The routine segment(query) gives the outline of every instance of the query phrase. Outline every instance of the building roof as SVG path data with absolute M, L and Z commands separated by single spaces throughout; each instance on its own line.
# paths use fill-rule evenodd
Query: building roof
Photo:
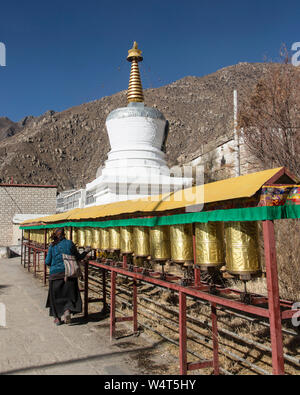
M 51 215 L 49 214 L 43 214 L 45 215 L 37 214 L 21 214 L 17 213 L 19 214 L 15 214 L 13 218 L 13 223 L 16 224 L 20 224 L 24 222 L 25 221 L 30 219 L 31 221 L 34 219 L 45 217 L 47 216 L 48 217 Z
M 191 206 L 223 201 L 234 199 L 252 197 L 264 184 L 276 182 L 283 176 L 287 176 L 290 182 L 296 182 L 295 178 L 283 167 L 272 169 L 241 176 L 194 187 L 167 194 L 156 196 L 151 196 L 137 200 L 133 200 L 118 202 L 82 209 L 78 208 L 64 213 L 53 215 L 35 220 L 30 220 L 23 222 L 23 226 L 35 223 L 54 223 L 64 221 L 77 221 L 91 219 L 97 219 L 137 213 L 156 213 L 180 209 L 185 209 L 187 212 Z
M 26 184 L 0 184 L 0 187 L 22 187 L 39 188 L 57 188 L 57 186 L 55 185 L 42 185 Z

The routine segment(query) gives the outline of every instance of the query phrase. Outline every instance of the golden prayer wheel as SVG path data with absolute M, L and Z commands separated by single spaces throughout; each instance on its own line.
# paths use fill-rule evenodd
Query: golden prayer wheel
M 171 260 L 176 263 L 194 262 L 193 251 L 193 229 L 192 224 L 180 224 L 178 225 L 174 225 L 170 226 L 171 255 Z
M 150 254 L 153 260 L 158 261 L 168 261 L 171 257 L 170 233 L 169 227 L 167 226 L 157 226 L 150 229 Z
M 117 228 L 109 228 L 109 250 L 114 251 L 120 250 L 121 246 L 120 232 L 120 228 L 116 227 Z
M 133 228 L 131 227 L 122 227 L 120 228 L 121 246 L 121 252 L 124 254 L 129 254 L 133 253 Z
M 42 244 L 45 245 L 45 241 L 47 244 L 47 229 L 43 229 L 42 234 Z
M 195 231 L 196 253 L 196 264 L 200 266 L 203 270 L 209 267 L 219 268 L 225 264 L 225 256 L 224 233 L 224 224 L 221 222 L 209 222 L 207 223 L 199 223 L 195 224 Z
M 38 234 L 37 241 L 39 245 L 40 245 L 44 244 L 44 240 L 43 235 L 44 237 L 44 231 L 40 229 L 39 231 L 38 229 Z
M 66 227 L 65 230 L 65 235 L 66 239 L 71 240 L 71 228 L 70 227 Z
M 72 230 L 72 241 L 76 246 L 78 243 L 78 228 L 73 227 Z
M 46 230 L 45 229 L 41 229 L 43 230 L 40 230 L 40 244 L 44 246 L 45 242 L 45 234 Z
M 85 247 L 86 243 L 85 245 L 85 229 L 83 228 L 78 228 L 77 234 L 78 232 L 77 246 L 80 247 Z
M 46 238 L 46 243 L 48 246 L 51 242 L 51 238 L 49 237 L 51 237 L 51 233 L 50 229 L 47 229 Z
M 88 227 L 89 228 L 85 228 L 85 242 L 84 246 L 87 247 L 91 247 L 93 242 L 92 239 L 92 228 Z
M 134 253 L 136 257 L 146 257 L 150 255 L 150 248 L 149 231 L 148 227 L 138 226 L 139 227 L 134 227 L 133 234 L 133 243 Z
M 29 231 L 28 230 L 24 230 L 23 237 L 25 240 L 29 240 Z
M 101 229 L 99 228 L 93 228 L 92 231 L 92 242 L 91 247 L 94 249 L 100 249 L 101 247 L 101 242 L 100 244 L 101 238 Z
M 109 249 L 109 228 L 101 228 L 101 230 L 100 235 L 101 233 L 100 241 L 101 241 L 100 245 L 100 249 L 104 251 L 110 250 Z
M 229 273 L 235 275 L 240 275 L 241 279 L 250 279 L 252 275 L 257 275 L 261 273 L 261 266 L 258 239 L 258 231 L 257 222 L 251 221 L 245 222 L 229 222 L 225 223 L 226 256 L 226 268 Z

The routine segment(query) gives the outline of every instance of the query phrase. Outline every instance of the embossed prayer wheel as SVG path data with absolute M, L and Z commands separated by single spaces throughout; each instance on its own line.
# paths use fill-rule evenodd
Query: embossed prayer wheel
M 92 228 L 88 227 L 86 228 L 85 229 L 85 245 L 83 246 L 87 247 L 91 247 L 92 245 Z
M 46 229 L 42 229 L 41 232 L 41 240 L 43 248 L 45 244 L 46 239 L 45 241 L 45 235 L 47 231 Z
M 204 271 L 208 268 L 219 268 L 225 264 L 225 255 L 224 232 L 224 224 L 221 222 L 210 222 L 206 223 L 199 223 L 195 224 L 196 257 L 196 264 L 200 266 Z
M 35 242 L 38 246 L 39 242 L 39 232 L 37 229 L 35 232 Z
M 181 224 L 175 225 L 170 226 L 171 255 L 172 261 L 176 263 L 183 263 L 181 264 L 193 262 L 194 259 L 193 254 L 193 231 L 192 224 Z
M 84 248 L 86 244 L 85 243 L 85 229 L 83 228 L 78 228 L 78 233 L 77 246 L 80 248 Z
M 133 253 L 133 227 L 122 227 L 120 228 L 121 246 L 121 252 L 124 254 L 129 254 Z
M 75 245 L 79 244 L 78 243 L 78 228 L 73 227 L 72 230 L 72 240 Z
M 113 228 L 109 228 L 109 250 L 112 251 L 116 251 L 120 250 L 121 246 L 120 229 L 119 227 L 115 227 Z
M 35 243 L 36 239 L 36 232 L 37 231 L 33 230 L 32 229 L 30 238 L 33 243 Z
M 40 230 L 42 229 L 38 230 L 37 239 L 37 241 L 38 245 L 43 245 L 44 243 L 44 230 Z
M 37 233 L 37 244 L 39 245 L 43 244 L 41 242 L 41 230 L 38 230 Z
M 51 231 L 52 230 L 48 229 L 46 231 L 46 244 L 49 245 L 50 245 L 51 241 L 52 241 L 51 238 Z
M 261 266 L 258 239 L 258 231 L 257 222 L 251 221 L 245 222 L 225 222 L 225 229 L 226 253 L 226 268 L 229 273 L 233 275 L 239 275 L 242 280 L 249 280 L 252 276 L 261 274 Z
M 108 251 L 109 249 L 109 228 L 101 228 L 100 247 L 101 250 L 104 251 Z
M 101 229 L 99 228 L 92 228 L 92 242 L 91 247 L 94 249 L 100 249 L 101 247 L 101 242 L 100 244 L 101 238 Z
M 24 230 L 23 237 L 25 240 L 29 240 L 29 236 L 30 236 L 29 230 Z
M 45 239 L 45 229 L 42 229 L 40 232 L 40 237 L 41 243 L 44 247 Z
M 149 233 L 149 229 L 148 227 L 138 226 L 139 227 L 134 227 L 133 234 L 133 243 L 134 253 L 136 257 L 146 257 L 150 255 L 150 246 Z
M 169 226 L 157 226 L 150 229 L 150 252 L 151 258 L 155 261 L 168 261 L 171 257 L 170 233 Z
M 66 239 L 71 240 L 71 228 L 70 227 L 66 227 L 65 230 L 65 235 Z

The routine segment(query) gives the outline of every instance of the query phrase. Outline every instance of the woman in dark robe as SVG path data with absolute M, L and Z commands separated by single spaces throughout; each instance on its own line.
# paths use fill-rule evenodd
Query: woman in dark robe
M 77 314 L 82 312 L 82 301 L 78 285 L 78 281 L 77 277 L 69 277 L 65 279 L 65 269 L 62 254 L 73 255 L 77 261 L 83 260 L 90 251 L 90 249 L 85 250 L 81 255 L 72 241 L 65 238 L 65 233 L 63 228 L 59 228 L 54 231 L 52 237 L 53 241 L 50 245 L 46 259 L 46 265 L 50 266 L 49 287 L 48 297 L 46 307 L 50 309 L 49 314 L 55 318 L 54 322 L 56 325 L 60 325 L 64 322 L 69 324 L 71 320 L 71 314 Z

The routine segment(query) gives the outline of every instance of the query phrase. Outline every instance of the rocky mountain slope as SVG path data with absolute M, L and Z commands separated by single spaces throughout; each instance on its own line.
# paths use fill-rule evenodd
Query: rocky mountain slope
M 18 123 L 15 123 L 8 118 L 6 117 L 0 117 L 0 141 L 12 136 L 16 134 L 21 129 Z
M 75 107 L 59 113 L 49 111 L 38 118 L 28 117 L 16 125 L 6 118 L 0 118 L 0 182 L 7 182 L 13 177 L 15 183 L 48 184 L 58 185 L 59 190 L 83 187 L 95 178 L 97 170 L 105 161 L 110 148 L 105 125 L 106 116 L 114 109 L 127 105 L 125 91 Z M 240 99 L 249 92 L 266 71 L 270 64 L 258 64 L 241 63 L 220 70 L 204 77 L 186 77 L 169 85 L 145 91 L 145 102 L 147 106 L 157 107 L 170 122 L 170 130 L 167 145 L 167 157 L 169 165 L 185 163 L 201 154 L 208 141 L 212 143 L 222 136 L 231 136 L 233 129 L 233 90 L 238 89 Z

